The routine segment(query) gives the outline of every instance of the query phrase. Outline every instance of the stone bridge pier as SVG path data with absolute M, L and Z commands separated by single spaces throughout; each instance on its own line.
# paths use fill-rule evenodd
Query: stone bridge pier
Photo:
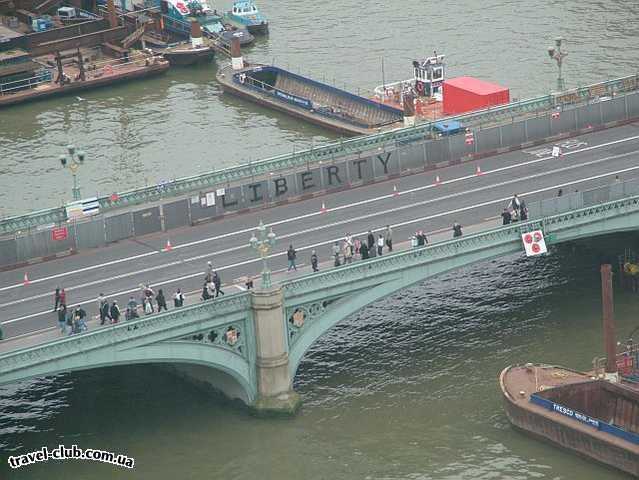
M 300 405 L 301 401 L 299 396 L 292 388 L 292 379 L 289 373 L 289 359 L 287 341 L 286 319 L 284 313 L 284 303 L 282 290 L 279 286 L 264 290 L 251 291 L 251 306 L 253 311 L 256 345 L 256 358 L 257 398 L 253 405 L 254 410 L 258 413 L 294 413 Z

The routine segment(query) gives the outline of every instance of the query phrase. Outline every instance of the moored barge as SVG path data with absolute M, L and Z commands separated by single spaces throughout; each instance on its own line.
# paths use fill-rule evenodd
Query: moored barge
M 630 474 L 639 477 L 639 390 L 626 383 L 614 383 L 562 367 L 534 364 L 527 364 L 522 366 L 510 366 L 503 370 L 500 376 L 500 383 L 507 417 L 513 426 L 536 437 Z
M 275 66 L 253 64 L 235 69 L 230 65 L 220 70 L 217 75 L 217 79 L 225 92 L 238 96 L 269 108 L 281 111 L 298 118 L 347 135 L 355 135 L 375 133 L 382 129 L 398 128 L 403 126 L 403 112 L 400 110 L 290 72 Z
M 50 75 L 37 82 L 31 82 L 26 85 L 22 82 L 10 83 L 3 84 L 0 93 L 0 108 L 3 107 L 53 96 L 74 93 L 84 90 L 101 87 L 124 81 L 143 78 L 164 73 L 169 69 L 169 62 L 157 56 L 143 52 L 131 52 L 126 58 L 92 61 L 87 60 L 82 53 L 78 52 L 67 56 L 59 54 L 51 57 L 40 57 L 36 59 L 43 65 L 52 64 L 56 66 L 49 66 Z M 70 57 L 75 57 L 74 61 L 63 64 Z
M 619 353 L 615 333 L 611 265 L 601 265 L 604 346 L 607 356 L 603 359 L 594 358 L 594 372 L 584 373 L 561 367 L 528 363 L 522 366 L 509 366 L 500 373 L 500 384 L 507 417 L 513 426 L 536 437 L 639 478 L 639 348 L 630 337 Z

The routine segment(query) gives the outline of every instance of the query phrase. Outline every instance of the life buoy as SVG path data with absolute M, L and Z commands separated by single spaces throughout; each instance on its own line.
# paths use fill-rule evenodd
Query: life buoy
M 113 69 L 111 65 L 106 65 L 103 69 L 105 74 L 111 75 L 113 73 Z
M 424 83 L 420 81 L 417 81 L 415 87 L 417 92 L 421 95 L 425 94 L 424 93 Z

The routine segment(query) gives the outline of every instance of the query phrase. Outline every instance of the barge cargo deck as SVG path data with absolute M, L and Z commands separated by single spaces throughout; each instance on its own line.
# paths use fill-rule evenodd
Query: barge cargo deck
M 241 97 L 269 108 L 275 109 L 304 120 L 347 135 L 359 135 L 375 133 L 379 131 L 403 126 L 403 112 L 399 110 L 287 71 L 274 66 L 254 65 L 235 70 L 229 65 L 218 72 L 217 79 L 225 92 Z
M 169 62 L 159 57 L 145 54 L 140 54 L 132 57 L 128 60 L 112 60 L 94 67 L 89 61 L 82 68 L 76 63 L 64 65 L 64 81 L 56 82 L 56 70 L 51 67 L 52 75 L 51 80 L 39 82 L 25 88 L 21 83 L 16 89 L 4 88 L 0 96 L 0 108 L 25 102 L 37 100 L 53 96 L 74 93 L 84 90 L 101 87 L 124 81 L 132 80 L 160 74 L 166 72 L 170 66 Z M 36 59 L 42 62 L 47 59 L 43 57 Z

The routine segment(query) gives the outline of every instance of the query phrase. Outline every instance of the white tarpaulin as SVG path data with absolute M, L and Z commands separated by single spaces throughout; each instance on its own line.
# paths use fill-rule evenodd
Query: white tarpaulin
M 542 230 L 534 230 L 536 231 L 529 232 L 522 234 L 522 240 L 525 248 L 526 256 L 534 256 L 542 254 L 547 253 L 547 249 L 544 238 Z

